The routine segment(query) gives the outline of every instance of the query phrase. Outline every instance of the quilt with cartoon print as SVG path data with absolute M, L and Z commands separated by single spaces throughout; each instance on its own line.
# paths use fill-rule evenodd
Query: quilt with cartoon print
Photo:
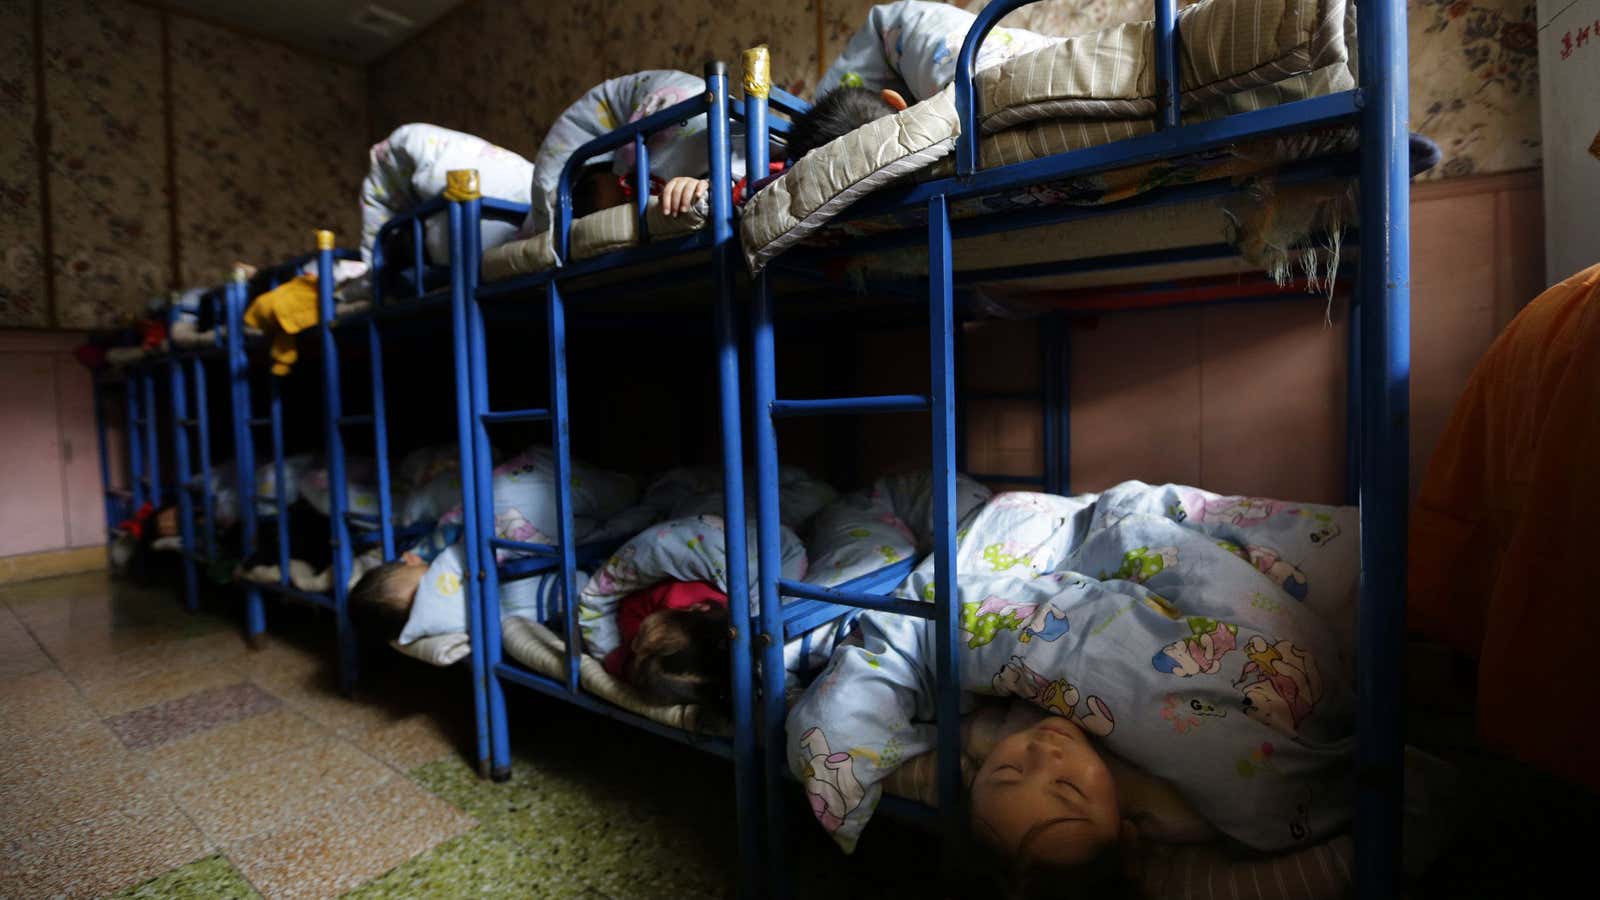
M 953 5 L 922 0 L 902 0 L 870 8 L 866 24 L 851 36 L 845 48 L 818 82 L 815 94 L 819 98 L 838 86 L 859 86 L 875 90 L 892 89 L 902 92 L 910 103 L 929 98 L 954 81 L 957 57 L 977 16 Z M 1063 40 L 1015 28 L 994 27 L 980 47 L 973 70 L 980 71 Z
M 460 543 L 463 509 L 458 505 L 440 518 L 436 529 L 411 549 L 431 562 L 428 571 L 419 584 L 406 626 L 398 640 L 403 645 L 427 637 L 466 631 L 467 598 L 463 577 L 465 556 Z M 493 468 L 494 536 L 525 543 L 558 544 L 558 518 L 554 455 L 548 447 L 534 446 Z M 632 478 L 574 461 L 569 476 L 575 533 L 579 543 L 605 539 L 617 531 L 613 520 L 627 520 L 638 491 Z M 538 609 L 552 611 L 559 606 L 559 593 L 550 577 L 540 576 L 508 582 L 501 586 L 501 610 L 504 615 Z M 501 563 L 519 554 L 502 549 L 495 552 Z
M 1254 849 L 1279 851 L 1324 838 L 1347 825 L 1355 710 L 1345 618 L 1357 579 L 1357 518 L 1353 509 L 1216 495 L 1188 487 L 1127 482 L 1099 495 L 1068 497 L 1018 492 L 999 495 L 981 511 L 960 540 L 957 566 L 961 629 L 957 650 L 962 687 L 970 694 L 1016 697 L 1073 720 L 1110 752 L 1175 785 L 1189 803 L 1219 830 Z M 932 624 L 900 616 L 866 612 L 820 676 L 792 706 L 787 725 L 787 755 L 820 824 L 850 851 L 881 797 L 881 781 L 901 763 L 935 747 Z M 932 561 L 913 572 L 899 591 L 906 597 L 932 598 Z

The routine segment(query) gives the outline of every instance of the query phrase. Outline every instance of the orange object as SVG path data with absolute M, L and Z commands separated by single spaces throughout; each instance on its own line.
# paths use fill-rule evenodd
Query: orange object
M 1600 601 L 1596 594 L 1596 535 L 1600 530 L 1600 268 L 1598 264 L 1550 288 L 1526 307 L 1499 336 L 1477 366 L 1428 467 L 1411 520 L 1409 544 L 1409 617 L 1412 628 L 1475 658 L 1479 664 L 1477 727 L 1486 746 L 1600 791 L 1600 718 L 1592 694 L 1600 675 Z

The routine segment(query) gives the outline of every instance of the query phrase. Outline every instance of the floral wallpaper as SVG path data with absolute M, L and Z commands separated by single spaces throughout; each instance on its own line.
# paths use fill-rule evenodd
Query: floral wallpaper
M 360 237 L 358 191 L 367 169 L 365 78 L 359 67 L 305 55 L 278 44 L 251 38 L 195 20 L 172 18 L 173 96 L 183 99 L 173 110 L 182 283 L 193 284 L 221 280 L 234 260 L 265 263 L 313 250 L 313 230 L 332 228 L 341 246 L 356 246 Z
M 366 170 L 367 128 L 366 72 L 361 67 L 334 62 L 125 0 L 51 0 L 43 5 L 42 48 L 34 45 L 34 4 L 25 0 L 0 0 L 0 211 L 0 327 L 100 328 L 129 319 L 174 282 L 168 178 L 177 181 L 178 285 L 217 281 L 232 260 L 273 261 L 311 249 L 313 228 L 331 227 L 353 244 L 359 234 L 358 185 Z M 44 221 L 34 120 L 42 98 L 49 126 L 49 225 L 54 254 L 47 272 L 43 259 Z M 43 61 L 44 98 L 35 97 L 35 60 Z M 165 105 L 164 72 L 172 79 L 173 109 Z M 46 276 L 54 284 L 55 308 L 46 303 Z M 167 24 L 169 56 L 163 57 L 162 23 Z
M 0 323 L 39 328 L 49 324 L 49 311 L 46 304 L 37 147 L 34 130 L 36 108 L 33 39 L 30 31 L 22 28 L 0 29 Z M 27 22 L 28 0 L 0 0 L 0 21 Z
M 1541 162 L 1536 4 L 1514 0 L 1413 0 L 1409 10 L 1411 107 L 1411 128 L 1438 141 L 1443 153 L 1442 163 L 1428 176 L 1440 178 L 1536 167 Z
M 167 289 L 170 262 L 161 71 L 161 20 L 144 9 L 118 0 L 66 0 L 50 4 L 43 23 L 46 100 L 50 123 L 50 215 L 56 307 L 54 325 L 82 329 L 116 319 L 119 309 L 142 305 L 145 299 Z
M 1432 179 L 1524 169 L 1540 165 L 1540 140 L 1536 4 L 1523 0 L 1410 0 L 1408 9 L 1411 129 L 1432 138 L 1442 149 L 1442 162 L 1423 177 Z M 1044 0 L 1008 15 L 1005 24 L 1048 33 L 1071 34 L 1097 29 L 1110 22 L 1131 21 L 1151 16 L 1148 0 Z M 988 0 L 972 0 L 967 7 L 980 10 Z
M 762 0 L 739 0 L 714 4 L 701 0 L 578 0 L 560 5 L 537 0 L 476 0 L 451 13 L 419 39 L 379 62 L 371 72 L 374 141 L 406 122 L 426 121 L 474 133 L 531 157 L 536 152 L 548 123 L 587 89 L 611 76 L 647 69 L 674 68 L 699 74 L 708 59 L 725 60 L 737 92 L 739 52 L 762 42 L 774 47 L 774 82 L 805 93 L 817 78 L 816 0 L 778 4 Z

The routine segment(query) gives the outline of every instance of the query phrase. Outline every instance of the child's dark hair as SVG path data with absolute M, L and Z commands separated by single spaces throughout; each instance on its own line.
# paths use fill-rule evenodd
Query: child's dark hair
M 590 163 L 582 168 L 572 183 L 572 202 L 573 216 L 575 220 L 601 209 L 605 199 L 604 189 L 606 180 L 615 178 L 610 161 L 601 163 Z
M 693 704 L 712 707 L 725 713 L 731 712 L 730 615 L 724 606 L 708 606 L 703 608 L 658 610 L 645 618 L 636 637 L 626 673 L 628 681 L 650 700 L 664 705 Z
M 814 150 L 868 123 L 895 113 L 896 109 L 887 102 L 880 92 L 857 86 L 841 86 L 820 97 L 805 113 L 793 119 L 787 141 L 786 151 L 788 160 L 792 163 Z
M 388 639 L 398 636 L 407 622 L 414 597 L 394 598 L 393 585 L 400 573 L 408 564 L 402 560 L 394 560 L 367 570 L 348 592 L 347 605 L 352 624 L 359 630 Z
M 1058 865 L 1029 860 L 1026 856 L 1011 855 L 999 847 L 995 836 L 975 819 L 970 837 L 971 863 L 964 874 L 965 884 L 962 896 L 981 896 L 1009 900 L 1140 900 L 1141 892 L 1124 867 L 1120 845 L 1114 842 L 1092 859 L 1075 865 Z

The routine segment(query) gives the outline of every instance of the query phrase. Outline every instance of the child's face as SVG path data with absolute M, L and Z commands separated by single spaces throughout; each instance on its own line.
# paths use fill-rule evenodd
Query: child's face
M 1051 865 L 1070 866 L 1090 861 L 1118 838 L 1121 817 L 1113 777 L 1084 732 L 1064 717 L 1052 716 L 1001 741 L 985 760 L 972 785 L 972 818 L 1005 855 Z

